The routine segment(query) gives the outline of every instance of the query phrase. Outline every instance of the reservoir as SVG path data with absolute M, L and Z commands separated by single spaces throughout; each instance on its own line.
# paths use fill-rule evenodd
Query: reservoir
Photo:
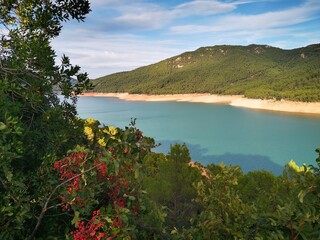
M 312 115 L 301 115 L 267 111 L 254 110 L 224 105 L 182 102 L 141 102 L 120 100 L 116 98 L 98 97 L 80 97 L 77 104 L 77 109 L 80 117 L 98 119 L 103 125 L 110 125 L 122 128 L 129 125 L 132 118 L 136 118 L 136 126 L 147 136 L 153 138 L 162 145 L 154 149 L 155 152 L 168 152 L 172 143 L 187 143 L 192 159 L 205 165 L 212 163 L 218 164 L 222 161 L 226 164 L 239 165 L 244 172 L 261 169 L 269 170 L 277 174 L 281 173 L 284 165 L 292 159 L 299 165 L 306 164 L 316 165 L 315 160 L 317 156 L 315 149 L 320 147 L 320 116 Z

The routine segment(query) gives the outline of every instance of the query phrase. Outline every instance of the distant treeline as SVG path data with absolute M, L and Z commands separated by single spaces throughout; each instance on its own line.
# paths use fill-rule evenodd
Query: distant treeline
M 227 94 L 244 95 L 249 98 L 270 99 L 285 99 L 299 101 L 313 102 L 320 101 L 320 44 L 314 44 L 306 47 L 290 50 L 285 50 L 265 45 L 233 46 L 225 46 L 204 47 L 192 52 L 186 52 L 180 55 L 165 60 L 158 63 L 136 69 L 128 72 L 122 72 L 109 75 L 93 80 L 94 87 L 93 91 L 98 92 L 128 92 L 134 94 L 165 94 L 198 93 Z

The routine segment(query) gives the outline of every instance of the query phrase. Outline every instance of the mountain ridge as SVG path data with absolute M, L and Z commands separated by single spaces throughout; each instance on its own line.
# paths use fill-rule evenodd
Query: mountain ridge
M 94 92 L 125 92 L 139 94 L 171 94 L 194 93 L 207 93 L 229 95 L 243 95 L 250 98 L 269 99 L 284 99 L 288 100 L 312 102 L 320 101 L 320 44 L 314 44 L 299 48 L 289 50 L 285 50 L 267 45 L 262 45 L 252 44 L 247 46 L 238 46 L 222 45 L 201 47 L 194 51 L 189 51 L 147 66 L 140 67 L 131 71 L 121 72 L 112 74 L 93 80 Z

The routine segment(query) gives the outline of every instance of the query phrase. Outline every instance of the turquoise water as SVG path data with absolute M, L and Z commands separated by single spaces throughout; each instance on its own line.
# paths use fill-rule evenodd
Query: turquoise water
M 153 137 L 161 146 L 155 149 L 155 151 L 167 153 L 172 143 L 186 143 L 189 148 L 192 159 L 206 165 L 212 163 L 218 163 L 223 162 L 227 164 L 240 165 L 245 172 L 258 169 L 264 169 L 272 171 L 277 174 L 281 173 L 283 166 L 293 158 L 300 165 L 305 164 L 315 164 L 316 155 L 315 149 L 320 146 L 320 117 L 305 115 L 286 114 L 273 112 L 252 110 L 224 105 L 178 102 L 133 102 L 120 100 L 116 98 L 90 97 L 80 97 L 77 108 L 80 117 L 85 118 L 91 117 L 97 119 L 105 125 L 112 125 L 123 128 L 129 124 L 132 118 L 137 118 L 136 126 L 147 136 Z

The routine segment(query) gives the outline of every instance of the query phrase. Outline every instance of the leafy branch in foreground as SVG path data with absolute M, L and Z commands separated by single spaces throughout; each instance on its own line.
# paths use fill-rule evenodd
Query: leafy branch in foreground
M 52 165 L 56 158 L 63 157 L 67 150 L 74 148 L 76 144 L 81 144 L 85 138 L 82 128 L 83 123 L 77 119 L 75 110 L 76 94 L 90 88 L 90 83 L 86 73 L 81 73 L 79 66 L 72 66 L 68 58 L 64 56 L 60 67 L 55 64 L 55 53 L 50 44 L 53 38 L 59 35 L 63 22 L 73 18 L 82 22 L 90 10 L 89 2 L 85 0 L 73 0 L 69 1 L 57 0 L 53 1 L 41 0 L 30 1 L 24 0 L 0 1 L 0 127 L 0 177 L 1 181 L 0 190 L 1 218 L 0 216 L 1 239 L 15 239 L 30 236 L 36 222 L 47 195 L 57 183 L 50 171 Z M 62 101 L 53 90 L 57 85 L 61 88 L 63 96 Z M 76 85 L 71 85 L 71 77 L 77 77 Z M 54 224 L 46 230 L 52 233 Z

